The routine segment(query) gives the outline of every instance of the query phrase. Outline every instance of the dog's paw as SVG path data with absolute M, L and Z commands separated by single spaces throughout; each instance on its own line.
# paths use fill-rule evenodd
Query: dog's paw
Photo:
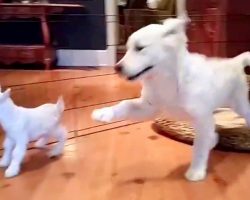
M 111 108 L 113 107 L 105 107 L 107 108 L 97 109 L 92 112 L 92 119 L 96 121 L 104 122 L 106 123 L 114 121 L 115 114 L 113 109 Z
M 186 179 L 190 181 L 201 181 L 205 179 L 206 175 L 206 170 L 195 170 L 191 168 L 189 168 L 185 174 Z
M 63 154 L 63 150 L 60 149 L 56 147 L 52 149 L 48 152 L 48 157 L 51 158 L 55 158 L 61 156 Z
M 46 148 L 47 143 L 47 139 L 45 138 L 41 138 L 35 142 L 34 146 L 37 148 L 42 148 L 40 149 Z
M 14 166 L 10 166 L 6 169 L 5 174 L 5 176 L 4 174 L 5 178 L 10 178 L 14 177 L 18 175 L 20 171 L 20 167 L 16 165 Z
M 49 151 L 48 156 L 50 158 L 56 158 L 62 155 L 62 152 L 60 151 L 56 151 L 55 149 L 51 149 L 53 150 Z
M 216 131 L 215 134 L 211 141 L 211 149 L 215 148 L 219 142 L 219 135 Z
M 0 168 L 4 168 L 9 166 L 9 160 L 5 159 L 2 158 L 0 161 Z

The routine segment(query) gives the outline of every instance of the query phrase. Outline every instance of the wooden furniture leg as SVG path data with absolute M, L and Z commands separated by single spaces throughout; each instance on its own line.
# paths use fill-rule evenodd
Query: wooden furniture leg
M 41 26 L 43 35 L 44 46 L 45 44 L 46 49 L 50 49 L 50 33 L 48 24 L 45 12 L 44 10 L 44 14 L 40 17 L 41 22 Z M 51 65 L 52 61 L 49 55 L 47 55 L 51 52 L 49 51 L 45 51 L 44 56 L 44 61 L 45 69 L 47 70 L 51 69 Z

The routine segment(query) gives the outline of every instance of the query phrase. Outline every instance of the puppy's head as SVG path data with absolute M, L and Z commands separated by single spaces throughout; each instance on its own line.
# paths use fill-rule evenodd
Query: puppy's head
M 187 40 L 185 31 L 186 27 L 187 20 L 178 18 L 171 18 L 164 21 L 163 24 L 152 24 L 142 28 L 135 32 L 130 36 L 126 45 L 127 49 L 126 53 L 122 59 L 116 64 L 115 69 L 119 74 L 123 76 L 129 80 L 141 79 L 149 77 L 161 67 L 163 63 L 165 67 L 172 64 L 175 58 L 176 60 L 176 55 L 181 48 L 186 48 L 186 44 Z

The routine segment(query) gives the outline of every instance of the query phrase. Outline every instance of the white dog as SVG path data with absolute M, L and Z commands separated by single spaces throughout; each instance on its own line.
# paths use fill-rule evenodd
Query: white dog
M 38 147 L 42 147 L 46 145 L 50 137 L 53 137 L 59 141 L 55 146 L 49 153 L 49 157 L 59 156 L 63 152 L 66 135 L 67 131 L 61 124 L 61 120 L 64 109 L 64 103 L 62 97 L 58 98 L 57 104 L 45 104 L 35 108 L 25 108 L 17 106 L 13 102 L 10 97 L 10 89 L 7 89 L 4 93 L 0 92 L 0 122 L 5 132 L 6 136 L 4 142 L 4 151 L 3 156 L 0 161 L 0 167 L 7 167 L 5 173 L 5 177 L 8 178 L 18 175 L 20 171 L 20 167 L 25 155 L 28 143 L 31 141 L 38 140 L 35 145 Z
M 114 106 L 95 110 L 92 114 L 93 119 L 104 122 L 109 122 L 117 120 L 135 119 L 143 120 L 152 119 L 158 114 L 164 113 L 169 117 L 181 120 L 189 120 L 193 125 L 196 131 L 196 135 L 193 150 L 193 158 L 190 166 L 185 175 L 188 180 L 193 181 L 198 181 L 205 178 L 210 150 L 217 144 L 218 136 L 215 130 L 215 124 L 213 116 L 214 111 L 220 107 L 229 107 L 246 119 L 249 126 L 250 124 L 250 108 L 248 98 L 248 87 L 244 71 L 244 67 L 250 64 L 250 52 L 246 52 L 233 58 L 209 58 L 203 55 L 188 52 L 187 47 L 187 39 L 185 31 L 187 22 L 184 18 L 171 18 L 166 20 L 163 24 L 157 24 L 149 25 L 139 30 L 131 35 L 127 43 L 127 51 L 125 55 L 115 67 L 116 71 L 130 81 L 135 80 L 140 80 L 143 86 L 140 98 L 132 100 L 126 100 Z

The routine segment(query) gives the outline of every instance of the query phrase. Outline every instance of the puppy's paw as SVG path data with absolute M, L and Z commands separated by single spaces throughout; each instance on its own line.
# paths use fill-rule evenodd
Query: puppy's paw
M 5 176 L 4 174 L 5 178 L 10 178 L 14 177 L 18 175 L 20 171 L 20 167 L 16 165 L 14 166 L 10 166 L 6 169 L 5 174 Z
M 112 107 L 105 107 L 107 108 L 97 109 L 92 112 L 92 119 L 96 121 L 104 122 L 106 123 L 114 121 L 115 115 L 114 111 Z
M 211 149 L 215 148 L 219 142 L 219 135 L 216 131 L 214 135 L 214 136 L 211 140 Z
M 199 169 L 197 170 L 198 169 L 195 170 L 191 168 L 189 168 L 185 174 L 186 179 L 190 181 L 201 181 L 205 179 L 206 175 L 206 170 L 201 169 L 200 171 Z
M 47 140 L 46 138 L 41 138 L 35 142 L 34 146 L 37 148 L 42 148 L 40 149 L 46 148 Z
M 9 166 L 10 162 L 9 160 L 5 159 L 2 158 L 0 161 L 0 168 L 4 168 Z
M 56 148 L 54 148 L 48 152 L 48 157 L 51 158 L 55 158 L 61 156 L 63 154 L 63 150 L 60 149 L 55 147 Z

